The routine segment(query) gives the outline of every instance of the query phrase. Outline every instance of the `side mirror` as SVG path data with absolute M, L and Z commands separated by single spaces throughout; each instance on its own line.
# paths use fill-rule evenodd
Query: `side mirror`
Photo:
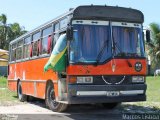
M 150 30 L 146 30 L 146 41 L 148 44 L 151 40 L 150 34 Z
M 73 27 L 69 26 L 68 25 L 66 33 L 67 35 L 67 40 L 69 40 L 69 41 L 73 40 Z

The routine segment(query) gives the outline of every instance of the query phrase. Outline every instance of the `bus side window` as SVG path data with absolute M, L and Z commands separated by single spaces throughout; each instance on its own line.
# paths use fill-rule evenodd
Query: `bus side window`
M 33 56 L 37 56 L 37 52 L 38 48 L 37 50 L 38 46 L 38 41 L 36 41 L 32 43 L 32 52 Z
M 52 26 L 49 26 L 49 27 L 43 30 L 42 33 L 42 54 L 49 54 L 48 51 L 48 47 L 49 41 L 48 43 L 49 37 L 47 36 L 50 36 L 52 32 Z
M 16 51 L 16 60 L 19 60 L 23 58 L 23 53 L 21 52 L 23 52 L 22 48 L 23 49 L 22 45 L 23 47 L 23 38 L 22 40 L 18 41 Z
M 21 52 L 20 48 L 17 48 L 16 51 L 16 60 L 19 60 L 20 58 Z
M 16 59 L 16 48 L 14 51 L 13 57 L 13 61 L 17 60 Z
M 29 58 L 30 56 L 30 49 L 31 37 L 30 36 L 24 39 L 24 53 L 23 51 L 24 55 L 24 58 Z
M 55 45 L 59 37 L 59 32 L 60 26 L 59 22 L 55 24 L 54 30 L 55 36 L 54 34 L 54 39 L 53 44 Z
M 15 61 L 16 59 L 16 49 L 14 49 L 12 50 L 11 61 Z
M 16 59 L 16 44 L 12 44 L 11 49 L 11 61 L 15 61 Z
M 34 34 L 33 34 L 32 47 L 32 57 L 37 56 L 39 55 L 38 50 L 38 42 L 40 38 L 41 34 L 40 31 L 38 32 Z

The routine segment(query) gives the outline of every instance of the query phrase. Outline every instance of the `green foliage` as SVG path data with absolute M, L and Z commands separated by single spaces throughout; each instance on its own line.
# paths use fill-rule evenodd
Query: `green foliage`
M 7 21 L 7 16 L 5 14 L 1 14 L 3 15 L 0 15 L 0 49 L 4 49 L 8 50 L 9 44 L 10 41 L 18 37 L 27 32 L 28 31 L 24 30 L 24 27 L 21 27 L 18 23 L 8 24 Z
M 151 33 L 152 37 L 151 35 L 152 39 L 151 37 L 152 41 L 147 45 L 149 46 L 148 51 L 148 52 L 152 59 L 151 62 L 152 60 L 152 67 L 153 67 L 158 63 L 160 62 L 160 26 L 156 23 L 151 23 L 150 25 Z

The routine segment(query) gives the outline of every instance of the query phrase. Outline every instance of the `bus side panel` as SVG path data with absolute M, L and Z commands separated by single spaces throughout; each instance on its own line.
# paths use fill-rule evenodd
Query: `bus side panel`
M 21 86 L 22 84 L 22 90 L 23 94 L 27 94 L 27 91 L 28 87 L 26 82 L 22 82 Z
M 37 88 L 36 92 L 36 96 L 39 98 L 41 98 L 45 99 L 45 93 L 46 83 L 42 82 L 43 83 L 38 82 L 40 83 L 36 83 L 36 88 Z
M 15 64 L 11 64 L 10 63 L 9 68 L 8 72 L 9 70 L 8 81 L 8 89 L 12 91 L 17 91 L 17 80 L 15 79 L 16 73 L 15 65 L 16 66 Z
M 9 66 L 9 70 L 7 71 L 9 71 L 8 80 L 15 80 L 16 72 L 15 65 L 16 67 L 15 62 L 14 64 L 10 64 Z
M 11 84 L 10 83 L 9 88 L 15 90 L 17 89 L 17 80 L 20 79 L 22 83 L 22 89 L 24 94 L 30 95 L 41 98 L 45 98 L 45 93 L 47 80 L 53 80 L 54 83 L 57 83 L 58 79 L 58 77 L 57 73 L 52 70 L 50 70 L 46 72 L 44 72 L 44 67 L 48 60 L 48 58 L 39 58 L 41 59 L 36 59 L 25 61 L 19 62 L 14 64 L 10 64 L 10 72 L 8 78 L 8 80 L 16 80 L 15 84 Z M 58 96 L 58 88 L 57 84 L 54 85 L 56 94 L 54 95 Z
M 23 73 L 22 71 L 21 75 L 24 75 L 20 77 L 25 81 L 28 81 L 24 87 L 23 89 L 25 89 L 26 93 L 24 93 L 30 95 L 40 98 L 45 98 L 45 96 L 46 84 L 47 80 L 51 80 L 56 81 L 58 80 L 58 75 L 54 72 L 51 70 L 50 70 L 46 72 L 44 72 L 44 67 L 48 60 L 48 58 L 40 58 L 42 59 L 37 59 L 31 60 L 24 62 L 23 63 Z M 57 93 L 58 95 L 58 92 L 56 89 Z
M 24 86 L 23 85 L 23 89 L 27 92 L 24 92 L 29 95 L 33 95 L 34 97 L 34 82 L 22 82 Z
M 23 63 L 22 62 L 18 62 L 15 66 L 16 75 L 15 78 L 16 80 L 20 79 L 18 80 L 22 80 L 23 72 Z

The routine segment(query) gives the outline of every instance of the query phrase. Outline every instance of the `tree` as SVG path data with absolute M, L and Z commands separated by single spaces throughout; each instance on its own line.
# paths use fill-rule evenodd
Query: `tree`
M 6 15 L 2 14 L 0 17 L 0 48 L 2 48 L 3 49 L 5 45 L 6 39 L 7 41 L 7 36 L 8 34 L 7 33 L 9 28 L 7 24 L 7 19 Z
M 18 37 L 27 32 L 24 28 L 25 27 L 21 27 L 18 23 L 15 23 L 10 25 L 11 30 L 12 34 L 11 32 L 12 36 L 12 39 L 14 39 Z
M 160 26 L 156 23 L 152 23 L 150 24 L 151 34 L 151 42 L 147 45 L 149 45 L 149 52 L 148 52 L 152 59 L 152 62 L 154 66 L 159 62 L 160 62 Z
M 18 23 L 8 24 L 7 23 L 7 16 L 5 14 L 1 14 L 3 15 L 0 15 L 0 49 L 4 49 L 8 50 L 9 44 L 10 41 L 18 37 L 27 32 L 24 28 L 25 27 L 21 27 Z

